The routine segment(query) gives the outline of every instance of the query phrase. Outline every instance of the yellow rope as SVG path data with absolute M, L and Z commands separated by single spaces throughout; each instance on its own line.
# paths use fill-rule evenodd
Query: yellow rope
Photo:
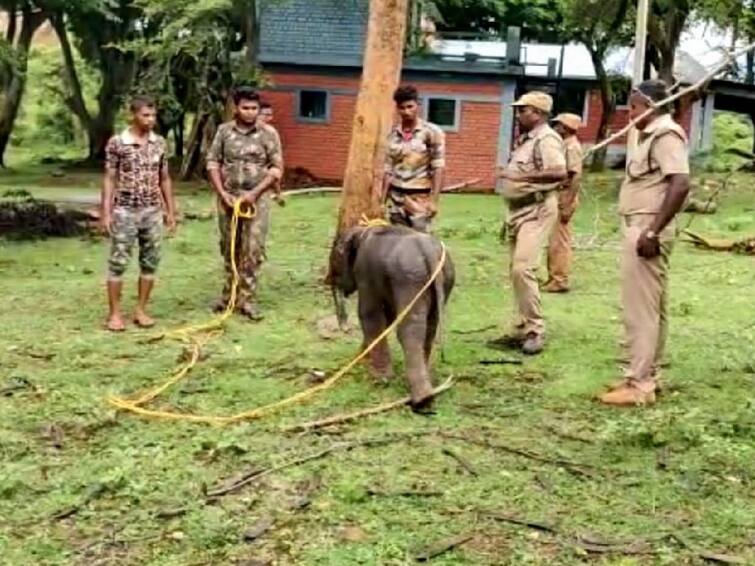
M 233 276 L 230 300 L 224 313 L 214 320 L 205 324 L 185 327 L 163 335 L 175 338 L 192 345 L 191 359 L 163 384 L 132 400 L 112 396 L 107 399 L 111 405 L 144 417 L 195 422 L 222 426 L 243 421 L 258 419 L 289 406 L 305 401 L 321 392 L 331 388 L 362 360 L 403 321 L 422 296 L 430 287 L 439 275 L 446 261 L 446 248 L 441 243 L 441 256 L 431 276 L 412 300 L 398 315 L 392 323 L 360 353 L 332 376 L 323 382 L 280 401 L 230 416 L 216 416 L 153 410 L 140 406 L 156 398 L 166 390 L 185 378 L 198 361 L 202 346 L 219 333 L 211 331 L 222 330 L 224 322 L 231 314 L 235 306 L 238 276 L 235 258 L 235 243 L 238 224 L 238 218 L 253 218 L 254 212 L 243 213 L 237 201 L 234 211 L 231 227 L 231 261 Z M 359 224 L 370 228 L 389 224 L 382 219 L 368 219 L 364 216 Z M 196 333 L 210 331 L 203 341 L 195 339 L 192 335 Z

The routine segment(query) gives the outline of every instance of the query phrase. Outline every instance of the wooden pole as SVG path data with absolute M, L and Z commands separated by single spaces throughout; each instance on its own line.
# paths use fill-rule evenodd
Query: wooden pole
M 408 0 L 370 0 L 368 29 L 363 62 L 362 78 L 353 122 L 351 142 L 346 170 L 344 176 L 343 192 L 339 216 L 339 232 L 357 224 L 361 216 L 376 217 L 381 214 L 381 205 L 378 201 L 379 190 L 382 179 L 384 152 L 384 142 L 392 123 L 394 110 L 392 96 L 400 81 L 408 15 Z
M 647 35 L 648 17 L 650 5 L 650 0 L 638 0 L 633 68 L 632 83 L 632 87 L 637 87 L 644 79 L 645 60 L 647 44 Z M 630 132 L 628 138 L 628 144 L 629 148 L 633 148 L 637 145 L 639 133 L 633 128 Z
M 636 87 L 639 84 L 644 80 L 644 72 L 647 41 L 647 36 L 648 16 L 650 5 L 650 0 L 639 0 L 637 8 L 638 15 L 637 15 L 635 39 L 635 44 L 632 85 Z

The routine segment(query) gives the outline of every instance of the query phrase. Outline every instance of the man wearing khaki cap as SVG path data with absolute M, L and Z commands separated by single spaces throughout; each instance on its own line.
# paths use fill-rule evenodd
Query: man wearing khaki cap
M 516 317 L 511 333 L 492 343 L 497 346 L 518 347 L 527 355 L 539 354 L 543 350 L 545 338 L 545 328 L 536 273 L 543 247 L 547 244 L 558 215 L 558 200 L 556 191 L 567 177 L 566 158 L 562 139 L 548 124 L 548 118 L 553 104 L 551 96 L 541 92 L 531 92 L 523 95 L 515 104 L 520 133 L 508 165 L 500 170 L 499 177 L 503 179 L 503 195 L 508 205 L 509 213 L 504 225 L 509 239 L 511 252 L 510 273 L 514 293 Z
M 558 293 L 569 292 L 569 278 L 572 259 L 572 237 L 571 220 L 578 204 L 582 172 L 582 164 L 583 154 L 581 145 L 576 135 L 581 125 L 581 117 L 575 114 L 567 113 L 561 113 L 554 120 L 554 129 L 564 140 L 568 178 L 559 186 L 558 199 L 558 220 L 552 233 L 548 250 L 548 268 L 549 278 L 544 288 L 545 292 Z
M 667 295 L 669 260 L 675 232 L 674 219 L 683 206 L 689 190 L 689 168 L 686 132 L 672 119 L 669 107 L 658 107 L 657 103 L 668 97 L 667 87 L 662 81 L 652 80 L 639 84 L 630 95 L 630 119 L 637 119 L 653 108 L 652 114 L 638 122 L 639 138 L 636 146 L 628 151 L 625 177 L 619 196 L 619 209 L 623 232 L 621 259 L 621 294 L 625 332 L 630 359 L 624 380 L 600 398 L 603 403 L 615 406 L 649 405 L 655 401 L 659 363 L 665 346 L 668 299 Z

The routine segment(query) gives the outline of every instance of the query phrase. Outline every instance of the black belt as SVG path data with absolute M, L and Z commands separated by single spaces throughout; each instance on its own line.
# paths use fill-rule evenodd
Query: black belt
M 536 192 L 530 193 L 525 196 L 515 199 L 508 199 L 507 201 L 510 210 L 518 210 L 531 205 L 544 202 L 551 191 L 538 191 Z
M 391 184 L 390 190 L 404 195 L 411 194 L 431 194 L 433 190 L 429 188 L 425 189 L 409 189 L 395 186 Z

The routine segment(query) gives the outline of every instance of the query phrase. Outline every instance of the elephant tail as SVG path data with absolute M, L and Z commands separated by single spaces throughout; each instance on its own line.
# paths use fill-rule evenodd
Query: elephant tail
M 440 270 L 434 282 L 435 300 L 436 315 L 438 322 L 436 340 L 440 354 L 440 359 L 443 364 L 446 361 L 444 348 L 445 340 L 445 304 L 446 304 L 444 275 L 445 271 L 445 265 Z M 445 256 L 445 261 L 449 261 L 447 253 L 440 256 L 438 260 Z

